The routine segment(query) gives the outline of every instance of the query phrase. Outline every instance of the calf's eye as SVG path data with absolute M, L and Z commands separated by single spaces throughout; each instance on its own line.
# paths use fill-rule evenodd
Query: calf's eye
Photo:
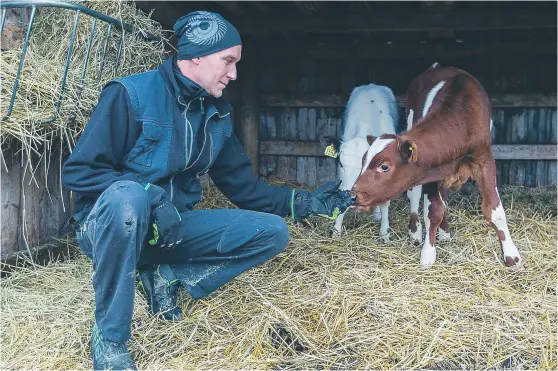
M 390 168 L 391 167 L 387 164 L 383 164 L 380 166 L 380 170 L 384 172 L 387 172 Z

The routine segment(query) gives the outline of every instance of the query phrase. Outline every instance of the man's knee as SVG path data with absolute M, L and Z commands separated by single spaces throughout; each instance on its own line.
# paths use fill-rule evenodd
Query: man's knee
M 270 239 L 273 243 L 273 247 L 278 253 L 284 250 L 289 240 L 290 236 L 288 227 L 284 219 L 278 216 L 270 214 L 267 218 L 266 223 L 266 231 Z
M 144 221 L 148 218 L 150 212 L 148 195 L 144 188 L 139 183 L 131 181 L 118 181 L 113 184 L 105 191 L 101 197 L 99 208 L 103 214 L 109 217 L 114 225 L 122 224 L 123 229 L 128 229 L 137 228 L 138 223 Z

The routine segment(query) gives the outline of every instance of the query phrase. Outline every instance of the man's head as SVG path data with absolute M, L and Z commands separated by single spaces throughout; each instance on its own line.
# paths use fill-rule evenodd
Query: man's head
M 236 64 L 241 58 L 242 43 L 239 35 L 235 27 L 218 14 L 204 11 L 197 11 L 180 18 L 174 26 L 175 33 L 178 38 L 178 65 L 182 73 L 200 85 L 215 97 L 220 97 L 223 90 L 231 80 L 235 80 L 237 76 Z

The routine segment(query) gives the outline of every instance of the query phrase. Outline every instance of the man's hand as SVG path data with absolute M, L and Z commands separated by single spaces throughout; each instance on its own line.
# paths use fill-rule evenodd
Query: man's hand
M 313 195 L 311 203 L 312 213 L 324 217 L 331 219 L 335 219 L 351 205 L 352 199 L 348 191 L 341 191 L 338 189 L 341 183 L 340 179 L 339 181 L 329 182 L 310 193 Z
M 342 191 L 338 189 L 342 181 L 338 180 L 326 184 L 311 192 L 300 190 L 293 190 L 293 194 L 291 204 L 291 212 L 293 220 L 298 221 L 312 215 L 317 215 L 331 219 L 335 219 L 351 205 L 352 199 L 348 191 Z
M 149 242 L 150 245 L 155 245 L 160 244 L 160 247 L 167 247 L 171 248 L 182 241 L 181 217 L 175 206 L 169 201 L 163 200 L 152 210 L 151 217 L 151 224 L 153 228 L 153 235 Z

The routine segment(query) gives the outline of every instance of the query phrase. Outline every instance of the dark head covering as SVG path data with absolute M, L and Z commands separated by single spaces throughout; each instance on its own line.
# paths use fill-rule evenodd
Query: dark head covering
M 175 34 L 178 38 L 178 59 L 183 60 L 187 60 L 207 55 L 230 48 L 237 45 L 242 45 L 239 33 L 233 25 L 226 20 L 219 14 L 206 11 L 195 11 L 180 18 L 176 23 L 174 27 Z

